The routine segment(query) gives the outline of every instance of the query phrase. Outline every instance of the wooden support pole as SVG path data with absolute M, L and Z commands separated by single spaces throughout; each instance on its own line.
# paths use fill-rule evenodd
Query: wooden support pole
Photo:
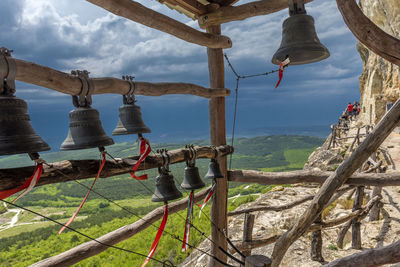
M 355 249 L 361 249 L 361 223 L 359 220 L 355 219 L 352 222 L 352 248 Z M 353 207 L 352 211 L 356 211 L 362 209 L 362 205 L 364 193 L 364 186 L 359 186 L 361 187 L 357 187 L 354 199 Z
M 385 115 L 374 129 L 357 148 L 348 159 L 346 159 L 324 183 L 311 203 L 309 207 L 305 212 L 295 223 L 275 244 L 272 256 L 272 267 L 278 267 L 289 246 L 296 241 L 302 234 L 304 234 L 320 213 L 322 212 L 329 200 L 337 189 L 344 184 L 349 177 L 364 163 L 373 152 L 375 152 L 382 143 L 398 124 L 400 120 L 400 101 L 399 99 Z
M 227 242 L 223 232 L 228 236 L 227 221 L 227 193 L 228 189 L 227 170 L 227 160 L 226 155 L 218 159 L 221 170 L 225 177 L 221 179 L 216 179 L 216 188 L 213 197 L 211 211 L 211 218 L 212 222 L 211 229 L 211 235 L 214 242 L 211 245 L 211 255 L 213 255 L 225 262 L 227 258 L 225 254 L 221 252 L 218 246 L 222 247 L 225 251 L 227 248 Z M 225 106 L 225 97 L 217 97 L 209 100 L 210 132 L 210 143 L 217 146 L 226 144 Z M 210 87 L 215 88 L 225 88 L 224 66 L 223 49 L 217 49 L 207 48 L 210 83 Z M 221 26 L 213 26 L 207 28 L 207 33 L 217 34 L 221 34 Z M 210 267 L 223 266 L 211 258 L 210 257 L 209 265 Z
M 55 266 L 59 267 L 66 266 L 70 266 L 92 256 L 99 254 L 110 247 L 101 244 L 95 241 L 89 241 L 60 254 L 43 260 L 32 265 L 34 267 L 42 267 Z M 137 221 L 131 224 L 122 227 L 96 239 L 101 242 L 110 245 L 114 245 L 135 235 L 146 229 L 163 217 L 164 211 L 164 207 L 159 207 Z M 187 208 L 187 199 L 185 198 L 178 201 L 170 203 L 168 204 L 169 214 L 172 214 Z M 204 198 L 208 192 L 208 188 L 201 191 L 195 194 L 194 198 L 194 202 L 198 202 Z
M 379 220 L 380 216 L 380 210 L 382 207 L 383 206 L 382 203 L 379 202 L 374 205 L 374 206 L 371 210 L 369 218 L 369 221 L 375 221 Z M 376 196 L 380 196 L 381 198 L 382 187 L 378 186 L 375 186 L 373 189 L 372 193 L 371 198 Z
M 265 172 L 249 170 L 233 170 L 228 172 L 228 178 L 229 182 L 252 183 L 271 185 L 273 185 L 307 183 L 316 183 L 323 184 L 329 177 L 336 173 L 334 172 L 322 171 L 314 172 L 316 171 L 303 170 L 287 172 Z M 356 173 L 350 176 L 344 183 L 346 184 L 360 186 L 364 185 L 367 186 L 400 186 L 400 172 L 394 172 L 392 173 Z
M 132 0 L 86 0 L 89 2 L 103 8 L 116 15 L 121 16 L 154 29 L 170 34 L 182 40 L 211 48 L 228 48 L 232 47 L 232 42 L 228 37 L 217 34 L 201 32 L 185 24 L 175 20 L 167 16 L 152 10 Z
M 323 263 L 325 261 L 322 255 L 322 246 L 323 242 L 322 237 L 322 232 L 319 228 L 319 230 L 315 231 L 312 232 L 311 237 L 311 250 L 310 252 L 311 256 L 311 260 Z M 320 214 L 317 219 L 313 222 L 317 224 L 322 222 L 322 217 Z
M 243 20 L 251 17 L 270 14 L 288 8 L 288 0 L 261 0 L 247 3 L 242 5 L 234 6 L 230 6 L 222 7 L 212 12 L 205 14 L 201 15 L 198 20 L 200 27 L 205 28 L 209 26 L 219 25 L 225 23 L 233 21 Z M 304 0 L 304 4 L 313 1 L 311 0 Z
M 37 85 L 61 92 L 62 93 L 73 95 L 77 95 L 80 93 L 82 86 L 81 80 L 78 78 L 69 74 L 41 65 L 14 58 L 10 58 L 16 62 L 16 80 Z M 156 96 L 171 94 L 190 94 L 208 98 L 229 95 L 229 90 L 224 88 L 216 89 L 205 88 L 194 84 L 186 83 L 153 83 L 136 81 L 135 84 L 136 85 L 135 94 L 139 95 Z M 91 78 L 94 87 L 91 94 L 103 94 L 108 93 L 121 94 L 126 94 L 130 91 L 130 86 L 128 82 L 121 79 L 107 77 L 109 78 Z
M 44 164 L 44 169 L 41 177 L 36 186 L 40 186 L 48 184 L 64 182 L 75 180 L 86 179 L 95 177 L 97 173 L 99 165 L 99 159 L 94 160 L 66 160 L 59 162 Z M 6 169 L 0 169 L 0 191 L 11 189 L 22 185 L 32 174 L 34 170 L 34 166 Z M 126 159 L 107 160 L 103 169 L 100 177 L 103 178 L 129 173 L 139 158 L 139 156 L 124 158 Z M 145 170 L 159 167 L 163 165 L 162 157 L 158 154 L 154 155 L 149 155 L 139 166 L 139 170 Z M 171 159 L 171 164 L 173 164 L 185 161 L 185 155 L 189 155 L 189 150 L 184 148 L 168 151 Z M 197 158 L 214 158 L 214 152 L 211 147 L 201 146 L 196 146 Z M 222 156 L 233 152 L 233 148 L 227 145 L 216 147 L 218 153 Z
M 254 224 L 255 216 L 254 214 L 246 213 L 245 216 L 243 230 L 243 241 L 244 243 L 251 242 L 252 240 L 252 235 Z M 243 253 L 246 257 L 251 255 L 251 248 L 250 250 L 244 251 L 243 252 Z M 242 258 L 242 261 L 245 261 L 245 258 Z

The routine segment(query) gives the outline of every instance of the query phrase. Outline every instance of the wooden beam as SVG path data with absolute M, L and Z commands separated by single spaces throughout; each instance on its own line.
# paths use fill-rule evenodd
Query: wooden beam
M 243 20 L 251 17 L 270 14 L 288 8 L 288 0 L 262 0 L 260 1 L 256 1 L 237 6 L 228 6 L 222 7 L 212 12 L 205 14 L 201 15 L 198 20 L 199 24 L 201 28 L 205 28 L 209 26 L 219 25 L 225 23 L 233 21 Z M 304 0 L 305 4 L 314 0 Z
M 95 177 L 97 173 L 100 160 L 90 159 L 88 160 L 66 160 L 59 162 L 52 163 L 48 165 L 44 164 L 44 169 L 41 177 L 36 186 L 70 181 L 75 180 L 86 179 Z M 16 188 L 24 183 L 32 174 L 34 170 L 34 165 L 28 167 L 24 167 L 5 169 L 0 169 L 0 191 Z M 101 173 L 101 178 L 110 177 L 123 174 L 130 173 L 132 167 L 138 160 L 140 156 L 135 156 L 123 159 L 109 160 L 108 159 Z M 162 157 L 158 154 L 154 155 L 149 155 L 139 166 L 139 170 L 145 170 L 155 168 L 162 166 Z M 173 164 L 185 161 L 185 155 L 190 155 L 187 148 L 168 151 L 171 159 L 171 164 Z M 197 158 L 213 158 L 215 154 L 211 147 L 203 147 L 196 146 Z M 217 150 L 221 156 L 231 153 L 233 153 L 233 148 L 225 145 L 217 147 Z
M 378 248 L 366 249 L 361 252 L 355 253 L 351 255 L 338 259 L 324 265 L 324 267 L 351 267 L 355 266 L 370 267 L 382 266 L 382 265 L 400 262 L 400 240 L 387 246 Z
M 72 75 L 44 66 L 18 59 L 12 58 L 16 63 L 16 79 L 20 81 L 33 84 L 55 90 L 67 94 L 74 95 L 78 95 L 81 90 L 82 84 L 80 79 Z M 171 94 L 189 94 L 208 98 L 229 95 L 229 90 L 225 89 L 212 89 L 188 83 L 154 83 L 135 81 L 136 87 L 135 94 L 139 95 L 156 96 Z M 94 86 L 92 94 L 103 94 L 107 93 L 126 94 L 130 91 L 130 86 L 128 82 L 121 79 L 113 78 L 91 78 Z
M 400 40 L 388 34 L 382 30 L 367 17 L 363 13 L 355 0 L 337 0 L 337 5 L 342 15 L 344 20 L 348 27 L 359 41 L 375 53 L 383 58 L 396 65 L 400 66 Z
M 227 242 L 224 235 L 228 235 L 227 220 L 227 195 L 228 191 L 227 168 L 227 161 L 226 156 L 221 156 L 218 160 L 221 170 L 225 177 L 223 178 L 216 179 L 216 186 L 212 201 L 211 214 L 211 220 L 214 222 L 211 226 L 211 237 L 213 241 L 211 245 L 211 254 L 223 261 L 226 262 L 227 257 L 218 247 L 222 247 L 226 252 L 227 248 Z M 217 146 L 226 144 L 225 106 L 225 97 L 217 97 L 209 100 L 210 132 L 210 143 Z M 210 85 L 213 88 L 224 88 L 225 86 L 223 49 L 217 49 L 207 48 Z M 221 34 L 221 26 L 215 26 L 207 28 L 207 32 L 218 35 Z M 213 267 L 222 265 L 210 257 L 208 266 Z
M 306 183 L 317 183 L 322 184 L 335 172 L 320 172 L 300 170 L 301 171 L 283 172 L 266 172 L 247 170 L 234 170 L 228 172 L 228 178 L 229 182 L 254 183 L 272 185 Z M 350 178 L 345 181 L 345 184 L 360 186 L 364 185 L 367 186 L 400 186 L 400 172 L 395 172 L 393 173 L 359 173 L 353 174 Z
M 121 16 L 144 25 L 170 34 L 185 41 L 208 47 L 209 48 L 228 48 L 232 47 L 232 42 L 228 37 L 214 34 L 201 32 L 190 27 L 185 24 L 170 18 L 169 17 L 154 11 L 132 0 L 86 0 L 89 2 L 103 8 L 116 15 Z
M 275 244 L 272 256 L 272 267 L 278 267 L 287 250 L 302 234 L 306 232 L 309 227 L 323 210 L 334 193 L 357 169 L 361 167 L 371 154 L 375 152 L 387 137 L 399 123 L 400 119 L 400 100 L 398 100 L 379 122 L 374 129 L 357 148 L 337 169 L 324 183 L 311 203 L 309 207 L 305 212 L 295 223 Z
M 207 9 L 205 8 L 207 7 L 196 0 L 165 0 L 163 1 L 173 5 L 177 5 L 186 10 L 198 16 L 205 13 Z
M 59 266 L 70 266 L 92 256 L 99 254 L 109 248 L 95 241 L 89 241 L 60 254 L 43 260 L 30 266 L 38 267 Z M 122 227 L 98 238 L 96 240 L 109 245 L 114 245 L 139 233 L 158 221 L 164 215 L 164 207 L 160 207 L 145 215 L 143 219 Z M 172 214 L 187 208 L 187 199 L 185 198 L 175 202 L 169 203 L 169 214 Z M 195 194 L 194 201 L 197 202 L 201 200 L 206 196 L 208 189 L 205 189 Z

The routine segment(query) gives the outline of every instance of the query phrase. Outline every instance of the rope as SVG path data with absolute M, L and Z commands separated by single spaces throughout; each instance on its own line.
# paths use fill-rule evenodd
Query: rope
M 268 72 L 256 74 L 244 75 L 239 75 L 237 71 L 235 70 L 228 57 L 225 53 L 224 56 L 228 64 L 228 65 L 232 72 L 236 77 L 235 98 L 234 111 L 233 122 L 232 131 L 232 135 L 231 146 L 233 147 L 235 135 L 235 131 L 237 115 L 237 114 L 238 92 L 240 79 L 250 78 L 262 76 L 267 76 L 273 73 L 278 72 L 280 71 L 278 70 L 273 70 Z M 229 170 L 231 170 L 232 162 L 232 157 L 233 155 L 231 153 L 229 161 Z

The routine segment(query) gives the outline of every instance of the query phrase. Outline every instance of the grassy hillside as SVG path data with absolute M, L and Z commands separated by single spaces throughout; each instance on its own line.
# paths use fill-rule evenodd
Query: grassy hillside
M 99 180 L 94 187 L 96 191 L 112 199 L 129 211 L 124 210 L 92 193 L 76 219 L 71 226 L 93 237 L 97 237 L 137 220 L 137 215 L 145 214 L 161 204 L 149 201 L 154 187 L 154 181 L 157 174 L 155 170 L 149 170 L 149 181 L 139 182 L 126 175 Z M 15 214 L 14 210 L 0 215 L 0 266 L 26 266 L 40 260 L 59 253 L 86 241 L 86 239 L 72 232 L 67 231 L 60 235 L 56 235 L 60 227 L 26 212 L 20 212 L 16 226 L 3 230 Z M 232 169 L 252 169 L 268 171 L 279 171 L 301 169 L 309 154 L 324 141 L 320 138 L 301 136 L 265 136 L 253 138 L 240 138 L 235 141 L 235 153 L 232 159 Z M 62 222 L 66 222 L 81 201 L 88 190 L 75 182 L 49 185 L 37 188 L 18 201 L 18 204 L 32 209 Z M 140 266 L 143 261 L 141 257 L 112 249 L 109 249 L 99 255 L 81 262 L 76 266 Z M 258 193 L 270 190 L 271 186 L 235 184 L 230 183 L 229 196 L 237 196 L 229 200 L 229 209 L 233 209 L 242 203 L 254 200 Z M 184 259 L 190 251 L 185 253 L 180 252 L 181 243 L 165 233 L 154 257 L 164 260 L 169 259 L 176 264 Z M 118 245 L 124 248 L 147 254 L 156 231 L 156 227 L 149 227 L 147 230 Z M 55 152 L 42 155 L 50 162 L 66 159 L 94 158 L 98 157 L 98 150 L 84 150 L 77 152 Z M 169 217 L 166 231 L 183 237 L 185 210 L 177 214 Z M 106 149 L 115 157 L 124 157 L 136 154 L 137 148 L 135 143 L 120 143 Z M 1 168 L 31 164 L 30 160 L 23 155 L 0 158 Z M 208 235 L 210 230 L 210 223 L 207 217 L 198 218 L 198 208 L 195 207 L 194 224 Z M 183 181 L 184 163 L 170 166 L 177 186 Z M 203 239 L 202 234 L 192 229 L 190 244 L 196 245 Z M 196 161 L 202 177 L 206 172 L 209 160 L 203 159 Z M 185 144 L 154 144 L 153 149 L 164 147 L 170 150 L 183 146 Z M 197 141 L 195 145 L 207 145 L 207 141 Z M 81 181 L 89 186 L 92 180 Z M 183 195 L 187 197 L 187 192 L 183 191 Z

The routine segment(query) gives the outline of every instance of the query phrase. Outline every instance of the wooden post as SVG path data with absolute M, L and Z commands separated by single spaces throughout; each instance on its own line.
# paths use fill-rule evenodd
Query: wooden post
M 254 223 L 255 216 L 254 214 L 246 213 L 245 216 L 243 231 L 243 243 L 251 242 L 252 240 L 252 235 Z M 251 255 L 251 249 L 244 251 L 243 252 L 243 253 L 246 257 Z M 242 261 L 245 261 L 245 258 L 242 258 Z
M 355 249 L 361 249 L 361 232 L 360 227 L 361 229 L 361 222 L 357 219 L 359 218 L 355 218 L 352 222 L 352 248 Z M 364 190 L 364 186 L 359 186 L 361 187 L 357 187 L 356 192 L 354 199 L 354 202 L 352 211 L 355 211 L 361 209 L 363 200 Z
M 325 261 L 322 255 L 322 242 L 323 244 L 322 237 L 322 232 L 320 228 L 319 230 L 315 231 L 312 232 L 311 249 L 311 259 L 314 261 L 323 262 Z M 316 224 L 322 222 L 322 218 L 321 213 L 315 221 Z
M 381 202 L 377 202 L 372 208 L 370 212 L 369 219 L 369 221 L 375 221 L 379 220 L 380 214 L 380 209 L 382 205 L 382 203 Z M 376 196 L 380 196 L 381 198 L 382 187 L 380 186 L 375 186 L 373 189 L 371 196 L 371 198 L 375 197 Z M 377 155 L 377 153 L 373 153 L 375 154 L 371 155 L 371 158 L 376 161 Z M 381 173 L 382 172 L 380 167 L 378 167 L 375 171 L 379 173 Z M 375 165 L 377 165 L 376 163 Z
M 246 257 L 245 263 L 245 267 L 270 267 L 271 265 L 271 260 L 267 257 L 263 255 L 251 255 L 253 256 Z
M 228 189 L 227 174 L 227 157 L 219 157 L 218 161 L 222 172 L 226 178 L 216 179 L 216 188 L 213 197 L 211 212 L 211 219 L 213 223 L 211 225 L 211 235 L 213 242 L 211 245 L 211 255 L 215 256 L 222 261 L 226 263 L 227 256 L 217 247 L 219 246 L 226 250 L 227 250 L 227 242 L 224 234 L 228 236 L 227 227 L 227 193 Z M 226 144 L 225 107 L 225 97 L 216 97 L 209 100 L 210 132 L 210 139 L 211 145 L 217 146 L 221 144 Z M 210 82 L 211 88 L 224 88 L 225 84 L 224 77 L 224 67 L 223 50 L 219 48 L 207 48 Z M 217 35 L 221 34 L 221 25 L 216 26 L 207 27 L 207 32 Z M 223 266 L 210 257 L 209 265 L 210 267 Z

